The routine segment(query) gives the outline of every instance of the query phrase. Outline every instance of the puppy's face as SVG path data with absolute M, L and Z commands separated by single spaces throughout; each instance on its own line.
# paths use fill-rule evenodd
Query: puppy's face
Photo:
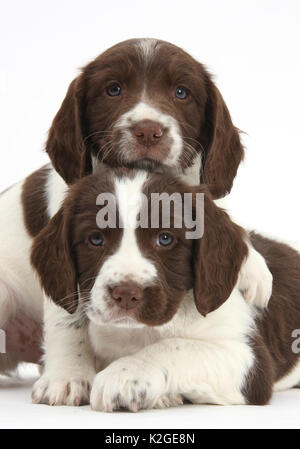
M 32 255 L 32 261 L 40 276 L 43 288 L 52 299 L 71 313 L 75 311 L 79 300 L 91 321 L 101 325 L 108 324 L 138 326 L 144 325 L 155 326 L 168 322 L 175 314 L 187 291 L 194 288 L 196 306 L 203 315 L 215 309 L 228 298 L 235 284 L 241 264 L 247 253 L 247 247 L 243 240 L 243 232 L 206 196 L 205 210 L 195 214 L 195 202 L 190 210 L 185 208 L 184 194 L 188 193 L 194 198 L 196 193 L 169 175 L 160 176 L 143 171 L 126 170 L 108 175 L 100 174 L 84 178 L 70 189 L 69 195 L 62 208 L 35 240 Z M 182 208 L 171 205 L 168 226 L 162 219 L 166 209 L 162 205 L 154 210 L 156 194 L 163 194 L 169 196 L 177 195 L 176 200 Z M 203 238 L 189 239 L 187 232 L 191 222 L 186 220 L 186 214 L 204 218 L 205 225 Z M 200 187 L 197 193 L 202 193 L 206 190 Z
M 205 83 L 205 73 L 201 66 L 181 49 L 166 43 L 150 39 L 148 40 L 137 40 L 124 43 L 112 48 L 102 55 L 87 68 L 89 75 L 86 84 L 86 108 L 85 113 L 87 137 L 85 141 L 90 147 L 94 156 L 112 165 L 131 165 L 141 167 L 146 167 L 162 163 L 169 166 L 180 166 L 184 168 L 190 165 L 201 148 L 200 132 L 205 118 L 205 106 L 207 102 L 207 93 Z
M 186 291 L 192 288 L 194 275 L 192 270 L 193 242 L 185 238 L 185 228 L 177 229 L 173 227 L 174 217 L 171 210 L 171 228 L 163 229 L 160 223 L 158 228 L 151 229 L 151 193 L 160 192 L 162 182 L 159 175 L 149 177 L 146 172 L 139 172 L 129 177 L 116 177 L 107 186 L 116 199 L 117 228 L 97 229 L 95 213 L 88 217 L 81 212 L 75 216 L 73 245 L 79 275 L 78 280 L 83 298 L 87 298 L 87 312 L 90 319 L 98 324 L 160 325 L 170 320 L 176 311 Z M 163 182 L 164 192 L 168 194 L 180 191 L 181 185 L 176 183 L 167 187 Z M 147 228 L 139 227 L 138 220 L 146 211 Z M 149 204 L 143 210 L 143 199 Z M 90 209 L 91 205 L 84 204 L 84 210 Z M 90 292 L 87 297 L 85 291 Z
M 159 167 L 161 164 L 183 170 L 193 164 L 196 156 L 201 155 L 201 174 L 215 197 L 222 196 L 230 190 L 237 168 L 243 156 L 243 150 L 237 130 L 233 125 L 227 108 L 222 97 L 204 67 L 181 49 L 171 44 L 153 39 L 135 39 L 118 44 L 105 52 L 85 67 L 80 76 L 71 83 L 65 99 L 53 122 L 47 143 L 47 151 L 56 169 L 69 185 L 82 176 L 92 172 L 93 167 L 100 161 L 114 167 L 124 167 L 148 168 Z

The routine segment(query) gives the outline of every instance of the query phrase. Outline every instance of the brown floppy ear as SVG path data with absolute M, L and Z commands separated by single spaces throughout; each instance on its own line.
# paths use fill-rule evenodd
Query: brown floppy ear
M 46 150 L 56 171 L 60 174 L 67 184 L 70 184 L 91 171 L 91 162 L 88 157 L 84 143 L 83 132 L 84 87 L 84 82 L 83 75 L 79 75 L 70 85 L 65 98 L 59 110 L 54 119 L 50 128 L 46 145 Z
M 43 230 L 38 234 L 34 241 L 31 254 L 31 263 L 38 273 L 41 285 L 47 296 L 70 313 L 74 313 L 78 305 L 77 282 L 76 270 L 72 258 L 69 241 L 70 231 L 68 222 L 70 221 L 63 207 L 62 207 Z
M 210 191 L 215 199 L 220 198 L 224 196 L 231 191 L 232 185 L 237 172 L 238 167 L 244 156 L 244 150 L 240 140 L 239 131 L 233 124 L 227 107 L 219 91 L 211 80 L 208 74 L 206 76 L 206 88 L 208 96 L 205 113 L 205 118 L 200 135 L 200 142 L 204 150 L 202 161 L 202 182 L 208 185 Z
M 225 211 L 215 205 L 209 194 L 205 194 L 204 201 L 204 232 L 202 237 L 195 242 L 194 269 L 195 273 L 194 294 L 197 309 L 204 316 L 208 313 L 213 311 L 222 305 L 229 297 L 237 281 L 240 269 L 243 262 L 248 253 L 248 248 L 245 242 L 247 237 L 245 231 L 237 225 L 231 221 L 229 217 Z

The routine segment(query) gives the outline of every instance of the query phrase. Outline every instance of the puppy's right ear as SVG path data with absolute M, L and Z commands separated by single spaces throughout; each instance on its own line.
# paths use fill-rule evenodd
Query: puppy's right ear
M 68 90 L 65 98 L 61 106 L 54 119 L 48 135 L 48 139 L 46 145 L 46 150 L 56 171 L 60 174 L 67 184 L 71 184 L 83 176 L 91 171 L 91 162 L 88 156 L 84 142 L 83 131 L 84 97 L 85 88 L 83 75 L 80 75 L 71 83 Z
M 31 255 L 31 263 L 38 273 L 41 285 L 47 296 L 60 306 L 67 310 L 71 314 L 75 312 L 78 304 L 77 279 L 75 266 L 72 258 L 69 240 L 70 232 L 69 219 L 63 206 L 56 215 L 52 218 L 48 224 L 36 237 L 33 244 Z

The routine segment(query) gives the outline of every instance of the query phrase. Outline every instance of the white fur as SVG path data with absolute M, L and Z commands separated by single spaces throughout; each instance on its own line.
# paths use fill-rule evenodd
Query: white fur
M 135 105 L 132 109 L 121 115 L 116 124 L 115 127 L 121 130 L 123 136 L 120 143 L 121 147 L 121 151 L 123 151 L 123 157 L 126 157 L 128 144 L 133 142 L 133 138 L 129 130 L 132 126 L 143 120 L 149 120 L 160 123 L 167 131 L 172 141 L 170 148 L 170 153 L 164 161 L 165 165 L 173 167 L 177 165 L 183 148 L 183 141 L 177 121 L 171 116 L 163 113 L 153 106 L 151 105 L 151 101 L 147 99 L 145 92 L 141 101 Z
M 46 185 L 46 192 L 48 203 L 48 213 L 49 217 L 53 217 L 58 211 L 68 191 L 68 187 L 64 180 L 58 175 L 56 171 L 52 169 L 49 173 L 48 179 Z
M 149 63 L 153 57 L 155 53 L 155 49 L 158 43 L 159 42 L 155 39 L 149 38 L 145 38 L 143 39 L 139 39 L 136 45 L 142 57 L 146 63 Z
M 247 338 L 254 330 L 254 316 L 250 308 L 236 289 L 225 304 L 204 319 L 195 308 L 192 291 L 187 295 L 181 307 L 173 319 L 165 325 L 153 328 L 145 327 L 138 329 L 119 329 L 112 325 L 98 326 L 90 322 L 90 337 L 95 352 L 99 359 L 98 369 L 102 369 L 95 379 L 91 396 L 91 405 L 94 410 L 111 411 L 116 407 L 116 403 L 133 411 L 138 409 L 173 405 L 174 401 L 180 403 L 180 397 L 184 396 L 194 403 L 235 404 L 245 404 L 245 399 L 241 392 L 247 374 L 253 365 L 254 357 Z
M 249 253 L 241 268 L 237 285 L 238 288 L 243 292 L 245 300 L 250 304 L 262 308 L 266 308 L 272 293 L 273 276 L 269 270 L 267 269 L 265 260 L 260 253 L 257 252 L 249 242 L 247 242 Z
M 44 361 L 44 371 L 42 376 L 34 385 L 32 396 L 33 402 L 40 403 L 46 403 L 52 405 L 78 405 L 89 402 L 89 393 L 95 374 L 95 365 L 93 355 L 91 349 L 86 327 L 78 327 L 73 326 L 69 319 L 69 314 L 64 310 L 58 306 L 50 299 L 45 296 L 44 309 L 44 348 L 45 352 Z
M 22 183 L 19 183 L 0 196 L 0 233 L 1 237 L 0 256 L 0 324 L 5 327 L 5 323 L 18 307 L 30 317 L 41 320 L 42 314 L 41 290 L 30 264 L 30 249 L 32 241 L 26 230 L 23 219 L 23 213 L 21 199 L 22 187 Z
M 187 185 L 192 186 L 197 186 L 201 184 L 200 179 L 200 172 L 202 164 L 201 154 L 198 153 L 195 157 L 191 166 L 184 169 L 183 170 L 182 174 L 179 175 L 184 183 Z
M 30 252 L 32 243 L 32 239 L 26 229 L 24 221 L 22 202 L 22 197 L 23 181 L 12 187 L 0 196 L 0 233 L 1 237 L 0 256 L 0 328 L 5 329 L 9 321 L 16 313 L 25 314 L 30 318 L 40 323 L 43 318 L 43 294 L 36 274 L 32 268 L 30 262 Z M 49 212 L 58 210 L 62 200 L 62 179 L 53 169 L 49 171 L 49 179 L 45 192 L 45 197 L 49 199 Z M 0 372 L 12 369 L 17 365 L 18 359 L 12 361 L 10 355 L 1 356 L 0 365 Z M 55 209 L 55 200 L 57 204 Z

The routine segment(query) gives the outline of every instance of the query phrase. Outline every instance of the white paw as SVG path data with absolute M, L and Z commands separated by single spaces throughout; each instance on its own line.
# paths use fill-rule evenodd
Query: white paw
M 176 407 L 180 405 L 183 405 L 183 397 L 179 394 L 167 394 L 160 397 L 154 406 L 154 408 L 160 409 L 172 407 Z
M 38 404 L 36 403 L 51 405 L 51 406 L 58 405 L 79 406 L 89 404 L 91 385 L 91 380 L 72 378 L 55 378 L 44 375 L 34 384 L 32 395 L 32 402 Z
M 264 258 L 253 247 L 249 245 L 249 254 L 241 269 L 237 286 L 243 295 L 245 299 L 249 304 L 262 308 L 266 308 L 272 293 L 273 278 L 271 273 L 268 268 Z
M 152 409 L 164 392 L 166 383 L 165 376 L 161 370 L 134 357 L 127 358 L 119 359 L 97 375 L 92 386 L 91 399 L 91 406 L 93 410 L 108 412 L 112 412 L 115 410 L 125 409 L 132 412 L 136 412 L 141 409 Z

